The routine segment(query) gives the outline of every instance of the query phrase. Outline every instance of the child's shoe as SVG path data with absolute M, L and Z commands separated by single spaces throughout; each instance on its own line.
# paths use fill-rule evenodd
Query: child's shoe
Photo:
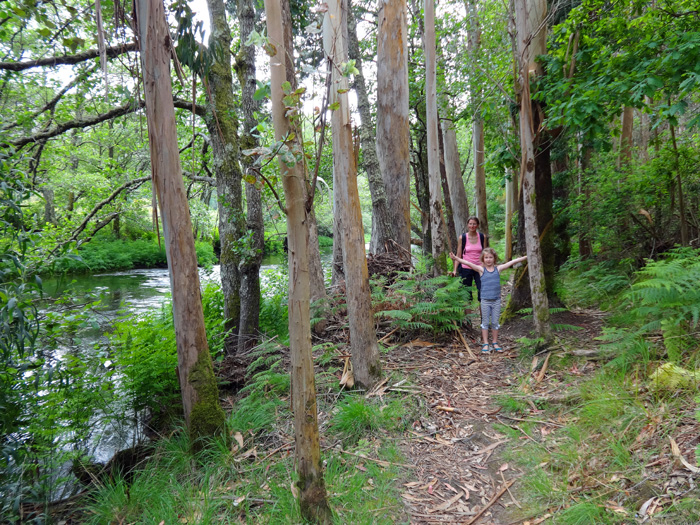
M 481 347 L 481 353 L 484 354 L 489 354 L 490 352 L 490 347 L 488 343 L 483 343 Z
M 496 342 L 493 342 L 491 346 L 492 350 L 498 353 L 502 353 L 503 351 L 503 350 L 500 345 Z

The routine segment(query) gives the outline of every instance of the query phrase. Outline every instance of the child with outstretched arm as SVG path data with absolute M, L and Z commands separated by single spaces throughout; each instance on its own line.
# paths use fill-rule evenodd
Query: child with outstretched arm
M 449 254 L 452 259 L 471 268 L 479 273 L 481 277 L 481 284 L 482 344 L 481 353 L 488 354 L 492 348 L 495 352 L 503 352 L 498 342 L 499 321 L 501 306 L 500 272 L 516 264 L 526 260 L 527 255 L 496 266 L 498 256 L 493 248 L 486 248 L 482 251 L 480 260 L 483 266 L 477 265 L 458 257 L 452 253 Z M 488 338 L 489 324 L 492 332 L 492 343 L 489 347 Z

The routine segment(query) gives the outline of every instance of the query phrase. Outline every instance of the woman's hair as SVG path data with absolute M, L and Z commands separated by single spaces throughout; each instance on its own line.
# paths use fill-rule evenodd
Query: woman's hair
M 468 219 L 467 224 L 471 221 L 473 220 L 476 221 L 478 227 L 480 224 L 480 222 L 478 217 L 474 216 L 470 216 Z
M 481 255 L 480 260 L 483 264 L 484 260 L 484 255 L 487 253 L 493 255 L 495 264 L 498 263 L 498 256 L 496 252 L 493 248 L 488 247 L 483 249 Z

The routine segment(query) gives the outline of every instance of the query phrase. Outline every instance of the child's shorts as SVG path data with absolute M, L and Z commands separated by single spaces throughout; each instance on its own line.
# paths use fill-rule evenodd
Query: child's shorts
M 486 299 L 482 299 L 481 304 L 481 313 L 482 321 L 481 328 L 485 330 L 489 329 L 489 324 L 491 329 L 496 330 L 500 329 L 499 321 L 501 309 L 501 300 L 499 299 L 490 300 Z

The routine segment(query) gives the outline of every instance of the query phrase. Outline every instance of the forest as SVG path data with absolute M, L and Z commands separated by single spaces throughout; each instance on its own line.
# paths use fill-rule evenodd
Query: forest
M 379 0 L 260 0 L 0 0 L 0 519 L 3 523 L 110 524 L 244 523 L 687 524 L 700 522 L 700 13 L 696 0 Z

